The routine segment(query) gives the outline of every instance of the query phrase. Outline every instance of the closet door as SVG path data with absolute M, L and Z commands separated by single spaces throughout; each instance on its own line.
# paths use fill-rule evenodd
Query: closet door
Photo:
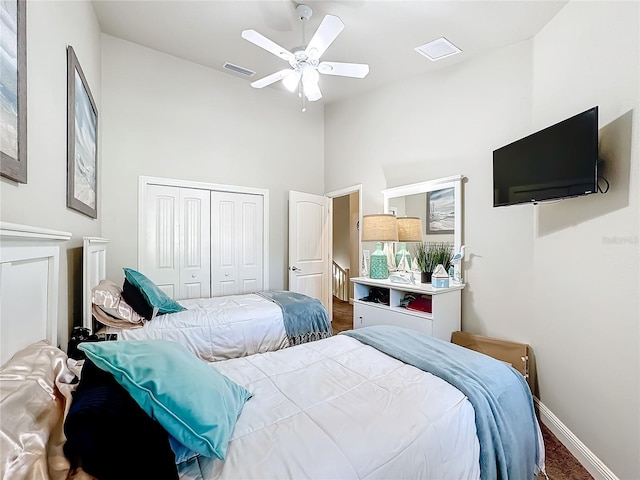
M 171 297 L 176 299 L 206 297 L 210 297 L 210 263 L 209 259 L 210 227 L 210 206 L 209 191 L 197 189 L 158 185 L 146 185 L 141 213 L 142 226 L 139 257 L 140 261 L 139 269 Z
M 263 196 L 250 194 L 213 191 L 211 197 L 211 278 L 212 296 L 217 296 L 249 293 L 263 289 L 263 231 L 264 227 Z
M 148 185 L 144 193 L 144 201 L 140 212 L 142 228 L 140 234 L 139 270 L 148 277 L 168 295 L 175 299 L 179 291 L 179 228 L 178 219 L 179 189 L 175 187 Z
M 180 232 L 180 242 L 179 249 L 180 255 L 179 294 L 181 299 L 207 297 L 211 296 L 210 279 L 210 195 L 208 190 L 180 188 L 180 199 L 179 203 L 181 210 L 179 217 Z

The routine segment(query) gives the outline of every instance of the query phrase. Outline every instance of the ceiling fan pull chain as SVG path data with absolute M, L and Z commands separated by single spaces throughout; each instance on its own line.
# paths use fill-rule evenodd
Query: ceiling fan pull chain
M 300 96 L 302 104 L 302 112 L 306 112 L 306 97 L 304 94 L 304 88 L 302 84 L 302 82 L 300 82 L 300 88 L 301 92 Z

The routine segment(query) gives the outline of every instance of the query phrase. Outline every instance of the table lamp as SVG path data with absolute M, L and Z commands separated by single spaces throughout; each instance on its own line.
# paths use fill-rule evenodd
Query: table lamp
M 376 250 L 370 255 L 370 261 L 369 276 L 373 279 L 384 279 L 388 278 L 388 272 L 387 257 L 382 250 L 382 242 L 392 241 L 394 242 L 398 241 L 398 225 L 395 215 L 389 214 L 370 214 L 372 215 L 363 215 L 362 242 L 376 242 Z
M 400 243 L 398 252 L 396 254 L 396 260 L 397 270 L 406 271 L 411 271 L 411 255 L 406 249 L 406 242 L 422 242 L 423 240 L 422 223 L 420 217 L 397 217 L 398 233 L 398 240 Z

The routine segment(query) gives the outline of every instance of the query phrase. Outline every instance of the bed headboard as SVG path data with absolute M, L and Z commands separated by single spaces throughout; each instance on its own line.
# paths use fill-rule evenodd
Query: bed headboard
M 106 254 L 108 239 L 96 237 L 83 237 L 83 327 L 89 329 L 93 332 L 91 291 L 100 281 L 106 278 Z
M 57 347 L 58 286 L 59 276 L 59 249 L 61 243 L 72 238 L 70 233 L 4 222 L 0 222 L 0 364 L 4 364 L 15 353 L 31 344 L 44 339 Z

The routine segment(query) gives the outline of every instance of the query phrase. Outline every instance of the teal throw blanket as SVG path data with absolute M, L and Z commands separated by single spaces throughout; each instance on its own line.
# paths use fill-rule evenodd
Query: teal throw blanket
M 326 310 L 323 305 L 319 300 L 300 293 L 280 290 L 269 290 L 256 293 L 277 304 L 281 307 L 283 314 L 283 320 L 286 333 L 291 346 L 322 339 L 332 336 L 332 328 Z
M 465 394 L 474 408 L 476 428 L 480 446 L 480 465 L 481 479 L 486 480 L 504 479 L 519 480 L 535 479 L 540 457 L 538 445 L 538 426 L 531 393 L 524 377 L 511 366 L 480 353 L 404 328 L 382 325 L 342 332 L 395 358 L 439 377 L 456 387 Z

